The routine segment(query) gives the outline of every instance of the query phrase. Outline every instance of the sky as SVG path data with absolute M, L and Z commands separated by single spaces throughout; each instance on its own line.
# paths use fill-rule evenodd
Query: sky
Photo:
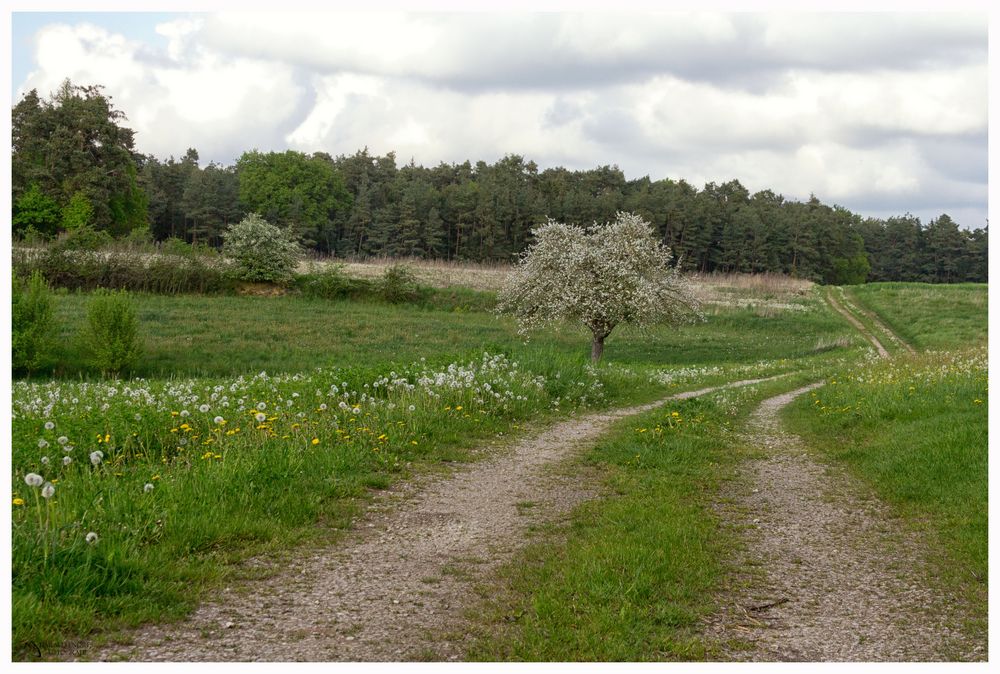
M 76 84 L 101 84 L 136 133 L 137 151 L 164 159 L 196 147 L 203 163 L 231 164 L 247 149 L 351 154 L 365 147 L 374 155 L 395 151 L 399 163 L 492 162 L 513 152 L 546 167 L 583 169 L 616 164 L 628 178 L 684 179 L 695 186 L 738 179 L 751 193 L 768 188 L 790 199 L 818 198 L 873 218 L 913 213 L 926 223 L 945 212 L 967 229 L 986 225 L 988 194 L 988 15 L 983 12 L 803 13 L 601 11 L 532 13 L 522 9 L 512 12 L 415 12 L 390 11 L 153 13 L 16 12 L 12 14 L 12 105 L 31 89 L 50 95 L 66 77 Z

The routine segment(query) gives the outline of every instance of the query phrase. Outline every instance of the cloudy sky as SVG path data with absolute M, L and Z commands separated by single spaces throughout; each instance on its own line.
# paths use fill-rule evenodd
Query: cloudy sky
M 423 164 L 497 159 L 512 152 L 536 161 L 543 168 L 560 165 L 577 170 L 615 163 L 630 177 L 683 178 L 699 187 L 709 181 L 740 180 L 751 192 L 768 188 L 800 201 L 814 193 L 823 201 L 879 218 L 909 211 L 926 222 L 945 211 L 965 227 L 983 227 L 987 217 L 988 17 L 985 13 L 846 13 L 832 14 L 627 12 L 531 13 L 421 13 L 344 11 L 324 13 L 13 13 L 12 102 L 32 88 L 47 96 L 66 77 L 79 84 L 101 83 L 136 131 L 139 151 L 163 158 L 197 147 L 202 160 L 231 164 L 245 149 L 294 150 L 350 154 L 363 147 Z

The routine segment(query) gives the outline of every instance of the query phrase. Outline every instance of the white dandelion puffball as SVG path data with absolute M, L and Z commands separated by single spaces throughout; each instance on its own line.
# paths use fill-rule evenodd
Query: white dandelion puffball
M 46 482 L 42 488 L 41 493 L 42 497 L 46 499 L 50 498 L 54 495 L 55 487 L 50 482 Z
M 68 445 L 63 448 L 64 452 L 68 453 L 72 452 L 75 448 L 76 447 L 72 445 Z
M 141 421 L 142 417 L 141 414 L 137 413 L 134 416 L 135 420 L 137 421 Z
M 225 421 L 225 419 L 221 416 L 216 416 L 213 421 L 217 425 L 222 425 Z
M 49 446 L 49 443 L 44 439 L 39 439 L 38 444 L 39 449 L 43 449 Z
M 103 459 L 103 453 L 98 450 L 97 451 L 91 452 L 89 456 L 91 463 L 95 466 L 100 465 Z
M 92 531 L 86 535 L 85 539 L 87 543 L 92 544 L 96 543 L 99 539 L 98 534 Z
M 360 413 L 360 408 L 356 407 L 355 406 L 352 410 L 352 414 L 356 415 Z
M 321 403 L 319 407 L 319 409 L 324 411 L 327 410 L 328 407 L 326 403 Z
M 190 413 L 189 412 L 189 411 L 185 409 L 180 412 L 180 416 L 183 417 L 188 417 Z
M 43 465 L 48 465 L 49 463 L 49 457 L 47 456 L 43 456 L 40 460 Z
M 154 485 L 151 483 L 146 483 L 143 488 L 144 493 L 148 493 L 154 489 Z
M 415 411 L 415 405 L 410 404 L 408 408 L 408 411 L 412 412 Z
M 25 475 L 24 480 L 27 485 L 33 487 L 37 487 L 42 485 L 44 481 L 42 477 L 38 474 L 34 473 L 29 473 Z
M 44 428 L 47 430 L 52 430 L 55 428 L 55 424 L 51 421 L 47 421 L 46 423 L 45 421 Z
M 199 411 L 203 413 L 207 413 L 210 409 L 210 406 L 207 404 L 203 404 L 199 407 Z
M 64 466 L 67 466 L 73 462 L 73 458 L 69 456 L 64 456 L 62 462 Z
M 68 437 L 64 436 L 60 436 L 57 440 L 57 442 L 61 445 L 65 446 L 69 441 Z
M 262 410 L 266 409 L 266 403 L 262 402 L 258 402 L 256 406 L 257 410 Z
M 255 416 L 255 418 L 259 423 L 263 423 L 266 419 L 266 415 L 262 412 L 258 412 Z

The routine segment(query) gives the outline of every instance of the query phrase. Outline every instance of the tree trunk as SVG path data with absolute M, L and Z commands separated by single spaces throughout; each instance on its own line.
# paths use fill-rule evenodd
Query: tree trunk
M 592 354 L 591 352 L 592 363 L 596 363 L 599 362 L 602 356 L 604 348 L 604 343 L 605 335 L 594 334 L 592 344 Z

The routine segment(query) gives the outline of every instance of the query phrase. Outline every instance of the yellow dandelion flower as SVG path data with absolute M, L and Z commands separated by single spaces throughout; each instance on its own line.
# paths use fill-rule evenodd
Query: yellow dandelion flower
M 20 506 L 24 505 L 25 501 L 21 498 L 13 498 L 12 503 L 15 506 Z
M 313 438 L 311 442 L 312 445 L 318 445 L 320 442 L 319 438 Z

